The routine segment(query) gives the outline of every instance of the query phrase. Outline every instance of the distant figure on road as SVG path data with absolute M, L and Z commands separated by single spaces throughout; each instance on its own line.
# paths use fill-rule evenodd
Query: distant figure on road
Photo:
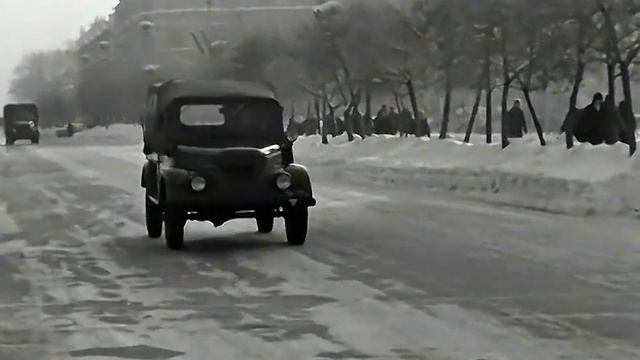
M 74 128 L 72 123 L 68 121 L 66 129 L 67 135 L 69 137 L 73 137 L 74 133 Z
M 508 138 L 522 138 L 524 134 L 527 134 L 528 132 L 526 124 L 525 114 L 521 108 L 521 100 L 515 100 L 512 107 L 508 112 L 505 124 L 505 133 Z

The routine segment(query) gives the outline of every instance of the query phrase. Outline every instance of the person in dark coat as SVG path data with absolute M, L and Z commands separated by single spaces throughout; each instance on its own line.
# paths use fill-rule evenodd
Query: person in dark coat
M 426 136 L 431 137 L 431 132 L 429 122 L 425 112 L 423 110 L 419 110 L 417 115 L 417 119 L 415 119 L 415 135 L 418 137 L 422 137 Z
M 635 153 L 637 144 L 636 143 L 636 133 L 637 125 L 634 113 L 628 101 L 624 100 L 619 103 L 618 111 L 621 121 L 620 137 L 621 141 L 628 145 L 629 144 L 631 156 Z
M 325 131 L 327 135 L 331 135 L 333 137 L 337 136 L 337 132 L 335 120 L 334 116 L 332 112 L 329 112 L 324 114 L 323 124 L 323 128 L 326 127 L 326 131 L 322 130 Z
M 357 109 L 356 108 L 352 114 L 351 113 L 352 118 L 353 128 L 353 133 L 360 136 L 360 137 L 364 138 L 366 137 L 363 120 L 363 114 Z
M 590 105 L 583 109 L 577 122 L 574 129 L 574 135 L 579 142 L 588 142 L 594 145 L 602 144 L 604 141 L 604 137 L 601 133 L 601 124 L 603 121 L 603 95 L 600 93 L 596 93 Z
M 74 127 L 72 123 L 70 122 L 67 123 L 66 132 L 68 137 L 73 137 L 75 130 L 74 132 Z
M 390 130 L 389 134 L 393 135 L 397 134 L 400 127 L 400 121 L 399 114 L 395 107 L 391 106 L 390 108 L 389 115 L 391 127 L 391 132 Z
M 528 134 L 528 128 L 527 130 L 525 115 L 521 107 L 521 100 L 515 100 L 511 109 L 508 111 L 505 124 L 505 133 L 508 138 L 522 138 L 524 134 Z
M 602 122 L 596 127 L 596 131 L 602 136 L 604 142 L 609 145 L 615 144 L 621 140 L 621 120 L 618 111 L 614 102 L 610 95 L 607 95 L 603 103 L 602 112 Z
M 622 125 L 620 130 L 621 134 L 620 139 L 628 145 L 630 141 L 630 135 L 636 134 L 635 133 L 637 125 L 635 120 L 635 116 L 630 106 L 629 105 L 628 101 L 624 100 L 619 103 L 618 109 L 621 120 Z
M 383 134 L 391 134 L 391 124 L 389 115 L 389 111 L 386 105 L 382 105 L 376 116 L 374 120 L 374 125 L 375 133 L 380 135 Z
M 411 134 L 415 134 L 415 125 L 414 121 L 413 116 L 410 110 L 406 108 L 404 108 L 399 115 L 400 123 L 400 132 L 402 137 L 407 137 Z
M 339 136 L 345 133 L 346 131 L 346 127 L 344 119 L 344 117 L 340 116 L 342 117 L 338 117 L 334 118 L 336 132 L 336 136 Z

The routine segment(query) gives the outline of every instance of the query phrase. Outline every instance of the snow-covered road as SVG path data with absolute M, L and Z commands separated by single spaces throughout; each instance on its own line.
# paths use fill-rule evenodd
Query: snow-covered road
M 447 195 L 338 181 L 321 165 L 312 168 L 319 206 L 312 210 L 309 244 L 301 249 L 286 248 L 281 224 L 272 235 L 257 235 L 252 221 L 236 221 L 216 230 L 205 224 L 189 224 L 187 249 L 182 253 L 168 252 L 162 242 L 145 238 L 142 193 L 138 186 L 141 161 L 140 146 L 53 146 L 0 148 L 0 359 L 310 359 L 405 359 L 454 360 L 640 359 L 640 222 L 625 218 L 578 218 L 482 204 Z

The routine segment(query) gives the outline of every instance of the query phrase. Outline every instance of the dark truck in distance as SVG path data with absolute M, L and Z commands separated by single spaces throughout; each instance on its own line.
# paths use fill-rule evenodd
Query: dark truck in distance
M 184 228 L 187 220 L 210 221 L 217 227 L 233 219 L 246 218 L 255 219 L 259 233 L 272 232 L 275 218 L 284 217 L 288 244 L 299 246 L 305 243 L 308 227 L 308 208 L 316 205 L 307 168 L 293 163 L 293 140 L 285 135 L 283 120 L 283 109 L 270 91 L 254 84 L 226 81 L 208 82 L 172 80 L 149 88 L 144 115 L 141 119 L 144 131 L 144 153 L 148 157 L 142 172 L 141 185 L 145 189 L 146 221 L 148 235 L 152 238 L 160 238 L 164 227 L 166 246 L 173 250 L 182 249 L 184 242 Z
M 3 110 L 4 126 L 6 145 L 13 145 L 16 140 L 30 140 L 32 144 L 39 144 L 40 134 L 38 127 L 39 121 L 38 110 L 36 104 L 10 104 L 5 106 Z

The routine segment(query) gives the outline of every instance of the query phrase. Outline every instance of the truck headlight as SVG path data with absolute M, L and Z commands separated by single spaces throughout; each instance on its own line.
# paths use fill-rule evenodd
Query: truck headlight
M 206 186 L 206 181 L 203 177 L 199 176 L 193 176 L 191 179 L 191 187 L 194 191 L 199 192 L 205 190 Z
M 276 179 L 276 183 L 277 187 L 281 190 L 286 190 L 290 188 L 292 184 L 291 177 L 288 173 L 283 173 L 278 175 Z

